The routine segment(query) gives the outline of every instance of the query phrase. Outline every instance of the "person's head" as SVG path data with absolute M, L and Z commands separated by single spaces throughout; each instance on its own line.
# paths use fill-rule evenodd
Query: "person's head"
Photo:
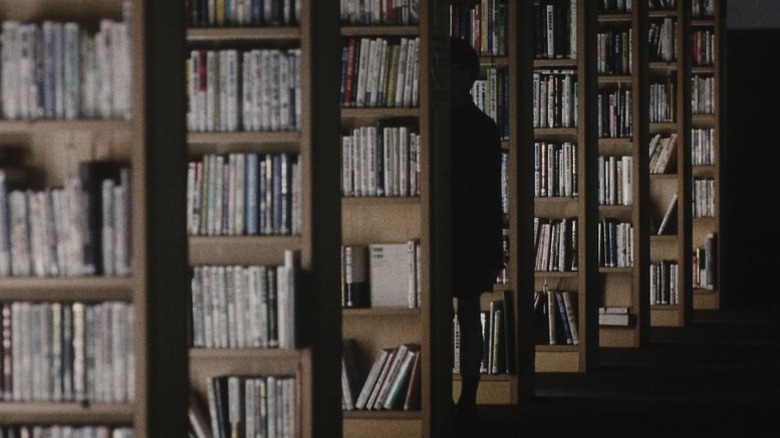
M 462 39 L 461 38 L 450 38 L 450 62 L 451 68 L 450 75 L 451 91 L 455 94 L 468 94 L 474 82 L 478 79 L 480 71 L 479 56 L 471 45 L 466 41 Z

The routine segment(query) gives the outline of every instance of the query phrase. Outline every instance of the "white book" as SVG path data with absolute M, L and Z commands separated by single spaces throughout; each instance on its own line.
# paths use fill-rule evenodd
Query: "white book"
M 414 285 L 415 273 L 413 262 L 409 262 L 414 253 L 409 252 L 409 243 L 378 243 L 369 245 L 370 258 L 369 263 L 369 278 L 372 307 L 409 307 L 410 294 L 414 294 L 414 290 L 410 287 Z
M 661 222 L 659 226 L 657 231 L 657 235 L 662 235 L 671 220 L 677 205 L 678 200 L 679 196 L 678 193 L 675 193 L 668 204 Z
M 9 209 L 8 188 L 6 184 L 6 174 L 4 170 L 0 168 L 0 276 L 7 276 L 11 274 L 11 249 L 9 225 Z
M 20 23 L 15 20 L 5 20 L 2 24 L 2 50 L 0 53 L 0 68 L 2 68 L 2 72 L 0 88 L 2 92 L 2 114 L 4 119 L 15 119 L 20 117 L 19 102 L 21 98 L 20 94 L 22 90 L 18 83 L 24 77 L 20 75 L 19 55 L 20 45 Z
M 31 275 L 32 269 L 28 220 L 28 205 L 27 196 L 23 190 L 12 190 L 9 195 L 10 230 L 11 252 L 11 271 L 13 276 L 24 276 Z
M 404 74 L 403 97 L 403 107 L 412 107 L 412 95 L 414 76 L 414 71 L 419 61 L 418 53 L 419 41 L 419 37 L 409 39 L 407 50 L 406 70 Z
M 408 54 L 409 38 L 403 37 L 400 40 L 398 52 L 398 65 L 395 74 L 396 74 L 395 97 L 393 106 L 398 107 L 403 107 L 405 76 L 407 70 Z
M 291 250 L 286 250 L 284 254 L 284 264 L 278 271 L 280 274 L 278 279 L 279 289 L 278 299 L 279 305 L 279 348 L 297 348 L 299 344 L 296 330 L 297 322 L 297 308 L 298 278 L 300 269 L 301 255 L 299 251 Z

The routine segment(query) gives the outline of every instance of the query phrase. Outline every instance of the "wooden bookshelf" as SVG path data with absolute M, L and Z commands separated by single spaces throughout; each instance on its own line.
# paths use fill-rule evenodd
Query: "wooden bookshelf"
M 691 159 L 693 183 L 692 191 L 692 251 L 698 262 L 692 266 L 693 284 L 693 309 L 717 309 L 721 306 L 724 284 L 721 278 L 722 230 L 723 205 L 722 201 L 723 180 L 721 173 L 723 157 L 721 152 L 724 148 L 724 106 L 721 98 L 724 88 L 725 55 L 724 44 L 727 9 L 727 0 L 692 1 L 691 35 L 692 39 L 690 52 L 692 57 L 691 74 L 701 92 L 695 94 L 696 104 L 692 103 L 691 140 Z M 704 248 L 709 234 L 714 235 L 714 244 L 709 247 L 715 251 L 711 266 L 705 268 L 706 262 L 698 263 L 699 248 Z
M 128 46 L 110 46 L 127 64 L 101 58 L 101 68 L 116 75 L 116 85 L 93 88 L 79 77 L 75 100 L 57 110 L 57 98 L 65 102 L 65 88 L 37 84 L 38 96 L 27 95 L 23 84 L 2 90 L 3 111 L 0 121 L 0 141 L 5 147 L 16 146 L 23 152 L 22 164 L 34 170 L 27 179 L 7 189 L 50 194 L 77 181 L 79 162 L 98 160 L 120 161 L 129 165 L 128 212 L 117 217 L 129 218 L 126 239 L 129 250 L 129 271 L 116 274 L 105 264 L 95 274 L 82 270 L 82 255 L 59 253 L 45 264 L 47 274 L 13 275 L 0 277 L 0 299 L 5 303 L 55 304 L 76 309 L 76 303 L 105 308 L 110 303 L 120 303 L 133 317 L 117 326 L 133 343 L 125 350 L 118 347 L 111 359 L 125 365 L 113 369 L 120 392 L 97 394 L 96 382 L 85 380 L 87 392 L 80 395 L 74 383 L 65 379 L 65 369 L 74 370 L 74 364 L 60 354 L 71 345 L 67 339 L 39 341 L 36 347 L 50 349 L 51 357 L 30 354 L 24 368 L 19 361 L 15 369 L 6 368 L 17 389 L 7 386 L 0 407 L 0 427 L 4 429 L 20 426 L 95 426 L 126 429 L 136 437 L 183 435 L 186 422 L 186 347 L 179 342 L 186 337 L 186 318 L 179 313 L 181 296 L 161 292 L 185 289 L 184 260 L 186 244 L 182 224 L 184 179 L 176 164 L 184 150 L 184 121 L 176 118 L 182 113 L 160 114 L 155 108 L 184 106 L 184 97 L 170 91 L 183 86 L 181 75 L 169 75 L 180 63 L 159 54 L 177 50 L 180 39 L 169 37 L 184 28 L 179 20 L 176 7 L 141 0 L 113 1 L 80 0 L 75 2 L 12 1 L 0 3 L 0 14 L 3 18 L 4 69 L 21 82 L 35 77 L 36 71 L 13 73 L 12 60 L 17 67 L 23 63 L 11 53 L 13 24 L 25 24 L 25 41 L 44 41 L 43 22 L 55 23 L 53 29 L 70 22 L 81 30 L 80 41 L 100 39 L 111 28 L 116 30 L 114 45 L 124 41 Z M 52 328 L 40 336 L 73 335 L 78 317 L 53 319 L 56 311 L 50 307 L 47 316 L 23 329 L 29 333 L 42 326 Z M 109 103 L 98 113 L 91 112 L 86 93 L 101 89 Z M 55 355 L 65 366 L 44 378 L 39 374 Z M 52 75 L 71 76 L 73 68 L 49 69 Z M 50 59 L 65 59 L 64 51 L 53 51 Z M 60 247 L 64 244 L 61 236 L 46 243 Z M 39 395 L 30 399 L 21 388 L 30 388 Z M 3 162 L 3 169 L 13 169 L 14 162 Z M 116 332 L 105 338 L 121 342 Z M 90 50 L 78 54 L 80 63 Z M 76 83 L 70 82 L 67 86 L 70 93 Z M 164 332 L 170 336 L 148 336 Z M 28 33 L 35 26 L 37 34 Z M 84 63 L 82 73 L 89 71 Z
M 579 339 L 579 345 L 569 345 L 559 337 L 554 345 L 550 343 L 549 328 L 550 318 L 546 311 L 542 311 L 546 298 L 535 308 L 536 372 L 586 372 L 596 361 L 597 346 L 596 295 L 598 280 L 597 249 L 596 238 L 598 215 L 596 191 L 597 175 L 597 157 L 595 150 L 598 141 L 596 128 L 597 100 L 596 40 L 597 6 L 594 2 L 575 1 L 571 2 L 552 2 L 556 8 L 564 8 L 563 17 L 576 8 L 571 24 L 576 24 L 576 33 L 563 31 L 554 35 L 564 35 L 563 45 L 577 52 L 573 55 L 566 48 L 564 52 L 544 50 L 547 34 L 539 26 L 541 17 L 534 20 L 534 38 L 536 50 L 534 72 L 542 81 L 551 76 L 563 84 L 565 79 L 577 80 L 576 105 L 572 105 L 574 121 L 549 123 L 546 119 L 543 92 L 533 101 L 540 102 L 534 114 L 534 145 L 548 145 L 563 150 L 566 144 L 574 145 L 573 152 L 564 153 L 572 164 L 565 173 L 562 167 L 542 165 L 542 158 L 548 159 L 546 153 L 538 153 L 538 184 L 542 187 L 535 193 L 534 216 L 539 219 L 539 227 L 535 239 L 537 259 L 534 292 L 560 290 L 569 291 L 575 299 Z M 541 231 L 544 223 L 549 222 L 554 227 L 564 219 L 576 224 L 576 236 L 569 239 L 569 249 L 564 252 L 565 265 L 538 264 L 540 248 L 545 247 Z M 558 182 L 555 178 L 548 179 L 540 173 L 550 169 L 562 175 L 568 174 L 572 184 L 569 189 L 562 184 L 556 189 Z M 562 99 L 559 105 L 547 105 L 548 109 L 557 107 L 563 114 L 566 104 Z M 548 2 L 540 2 L 543 11 Z M 535 18 L 542 12 L 534 11 Z M 567 228 L 566 236 L 573 232 Z M 568 101 L 575 98 L 572 93 Z
M 602 287 L 599 307 L 627 308 L 630 316 L 628 326 L 599 326 L 599 347 L 639 347 L 647 330 L 649 319 L 648 290 L 649 222 L 645 213 L 649 182 L 647 150 L 648 135 L 647 114 L 647 38 L 635 37 L 647 35 L 647 2 L 639 2 L 627 10 L 600 10 L 598 15 L 599 29 L 599 88 L 602 110 L 599 137 L 599 208 L 600 224 L 599 243 L 600 247 L 599 266 Z M 609 97 L 617 96 L 614 118 L 609 116 Z M 616 231 L 616 243 L 610 244 L 610 230 Z M 627 171 L 631 177 L 624 178 Z
M 664 86 L 670 110 L 668 117 L 654 120 L 652 116 L 649 121 L 649 137 L 659 134 L 663 137 L 677 135 L 676 164 L 662 173 L 650 174 L 650 198 L 651 232 L 650 242 L 651 286 L 653 282 L 653 266 L 665 265 L 676 266 L 676 272 L 669 281 L 670 293 L 660 293 L 658 298 L 654 298 L 654 287 L 650 287 L 650 326 L 685 326 L 690 320 L 692 308 L 692 296 L 690 264 L 691 232 L 691 217 L 690 196 L 691 192 L 690 125 L 691 120 L 690 103 L 690 48 L 690 38 L 678 37 L 682 35 L 689 35 L 691 8 L 689 1 L 676 1 L 673 8 L 649 9 L 649 26 L 666 22 L 672 37 L 671 45 L 667 47 L 667 57 L 654 53 L 655 47 L 650 43 L 648 82 L 651 88 L 651 106 L 653 98 L 652 86 Z M 667 206 L 675 193 L 679 196 L 672 224 L 661 236 L 656 233 Z
M 340 390 L 340 359 L 329 347 L 341 335 L 338 303 L 331 298 L 339 283 L 340 208 L 338 186 L 338 131 L 338 106 L 332 98 L 338 91 L 338 10 L 331 5 L 307 0 L 292 2 L 293 9 L 278 21 L 252 19 L 241 24 L 239 16 L 225 16 L 223 24 L 189 18 L 186 33 L 187 55 L 196 50 L 222 51 L 235 49 L 241 54 L 256 50 L 280 53 L 289 50 L 299 51 L 298 86 L 291 89 L 296 96 L 286 103 L 296 109 L 289 123 L 280 127 L 251 123 L 244 116 L 237 127 L 200 129 L 190 121 L 187 143 L 187 162 L 199 161 L 206 155 L 255 154 L 262 156 L 285 154 L 296 158 L 299 171 L 299 190 L 291 194 L 298 223 L 285 232 L 266 232 L 204 233 L 189 231 L 188 262 L 190 266 L 227 266 L 282 265 L 286 249 L 300 253 L 301 270 L 295 331 L 301 342 L 291 348 L 189 348 L 189 383 L 204 403 L 208 399 L 207 378 L 224 375 L 255 376 L 295 376 L 297 388 L 294 413 L 299 429 L 296 436 L 311 437 L 318 435 L 318 430 L 328 430 L 340 436 L 341 426 L 337 395 Z M 190 93 L 190 117 L 195 104 Z
M 485 373 L 481 378 L 477 398 L 479 404 L 515 404 L 532 396 L 534 376 L 534 346 L 532 337 L 528 335 L 532 329 L 531 294 L 521 292 L 533 289 L 533 266 L 529 258 L 519 258 L 522 249 L 533 246 L 533 218 L 530 213 L 533 200 L 532 194 L 518 189 L 533 185 L 532 174 L 518 170 L 531 167 L 533 160 L 531 106 L 519 104 L 530 99 L 529 90 L 519 85 L 531 82 L 533 55 L 530 44 L 524 43 L 532 39 L 531 4 L 527 2 L 510 2 L 496 2 L 497 13 L 483 12 L 487 6 L 486 1 L 475 7 L 452 6 L 450 12 L 450 35 L 464 38 L 472 38 L 469 30 L 486 28 L 495 34 L 492 38 L 505 37 L 492 49 L 487 47 L 486 38 L 475 48 L 481 57 L 482 72 L 481 79 L 487 80 L 490 69 L 499 72 L 506 81 L 504 102 L 507 106 L 500 105 L 498 121 L 503 137 L 502 143 L 506 156 L 506 193 L 507 213 L 505 222 L 508 259 L 506 270 L 491 292 L 481 295 L 482 309 L 487 311 L 492 300 L 501 299 L 504 291 L 511 292 L 513 306 L 511 314 L 516 330 L 509 338 L 515 341 L 512 347 L 514 368 L 511 372 Z M 469 16 L 498 17 L 496 22 L 481 21 L 477 27 L 467 19 L 458 31 L 455 13 Z M 453 399 L 457 400 L 460 389 L 460 377 L 456 372 L 453 382 Z M 477 14 L 470 14 L 477 9 L 481 11 Z
M 429 21 L 434 8 L 430 1 L 419 1 L 416 11 L 411 11 L 407 20 L 395 20 L 379 15 L 369 22 L 356 18 L 342 17 L 339 42 L 344 48 L 353 40 L 357 48 L 353 58 L 359 63 L 360 49 L 376 42 L 399 47 L 417 45 L 416 56 L 408 59 L 417 65 L 416 85 L 411 81 L 412 90 L 407 100 L 394 102 L 392 92 L 381 102 L 359 98 L 359 94 L 349 94 L 349 86 L 341 93 L 340 132 L 343 137 L 350 136 L 356 129 L 377 127 L 388 120 L 393 120 L 392 126 L 402 126 L 408 132 L 410 158 L 417 157 L 419 174 L 409 171 L 407 182 L 416 181 L 413 185 L 398 185 L 399 191 L 392 191 L 381 181 L 368 185 L 370 192 L 357 188 L 350 194 L 342 183 L 335 186 L 342 192 L 341 213 L 341 245 L 368 245 L 378 243 L 399 243 L 417 239 L 420 246 L 419 302 L 411 308 L 382 309 L 342 307 L 341 338 L 354 340 L 357 347 L 357 369 L 361 389 L 377 352 L 384 348 L 396 348 L 403 343 L 418 344 L 420 349 L 420 408 L 412 410 L 355 409 L 341 411 L 343 437 L 428 436 L 432 428 L 432 365 L 435 361 L 431 333 L 431 239 L 430 228 L 432 130 L 429 63 L 432 41 Z M 357 92 L 358 82 L 367 77 L 355 66 L 352 86 Z M 415 153 L 411 138 L 419 136 L 419 153 Z M 330 290 L 335 298 L 340 293 L 337 287 Z M 346 305 L 342 289 L 342 304 Z

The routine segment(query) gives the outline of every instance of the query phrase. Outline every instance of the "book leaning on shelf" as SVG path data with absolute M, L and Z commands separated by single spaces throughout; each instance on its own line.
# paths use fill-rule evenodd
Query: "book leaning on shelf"
M 676 211 L 679 195 L 675 192 L 668 204 L 661 222 L 657 230 L 657 235 L 662 235 L 676 222 L 674 216 L 674 212 Z
M 420 362 L 420 345 L 412 343 L 392 347 L 384 348 L 378 351 L 355 403 L 355 409 L 376 410 L 413 410 L 419 408 Z

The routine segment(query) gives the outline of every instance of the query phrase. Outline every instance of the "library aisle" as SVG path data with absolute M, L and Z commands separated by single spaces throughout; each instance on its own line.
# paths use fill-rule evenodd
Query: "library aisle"
M 481 415 L 486 427 L 474 437 L 557 436 L 573 433 L 586 435 L 643 437 L 648 436 L 780 436 L 780 417 L 777 402 L 780 398 L 780 360 L 775 353 L 780 345 L 780 310 L 769 311 L 743 307 L 712 311 L 696 310 L 692 325 L 685 328 L 652 328 L 647 345 L 640 349 L 600 349 L 598 366 L 588 373 L 541 373 L 536 376 L 536 396 L 524 406 L 482 406 Z

